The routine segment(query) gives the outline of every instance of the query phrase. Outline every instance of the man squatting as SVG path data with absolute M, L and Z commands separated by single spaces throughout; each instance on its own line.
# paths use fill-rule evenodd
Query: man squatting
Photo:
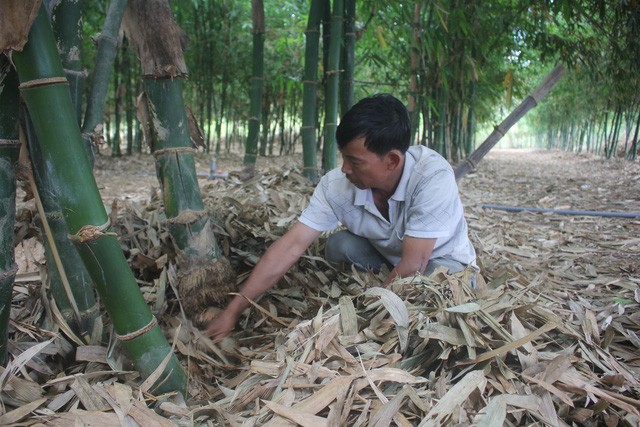
M 275 285 L 322 232 L 336 229 L 340 224 L 344 227 L 328 237 L 325 247 L 326 260 L 336 266 L 353 264 L 358 268 L 378 272 L 385 263 L 391 272 L 381 286 L 387 287 L 395 278 L 411 276 L 419 272 L 427 275 L 442 265 L 452 274 L 470 266 L 477 271 L 475 251 L 468 237 L 468 230 L 452 167 L 442 156 L 427 147 L 419 145 L 410 146 L 411 134 L 409 115 L 403 103 L 389 94 L 380 94 L 362 99 L 343 116 L 336 132 L 336 140 L 344 164 L 322 176 L 308 205 L 291 229 L 268 248 L 237 295 L 230 302 L 221 314 L 210 322 L 205 333 L 219 341 L 232 331 L 240 315 L 249 305 L 247 299 L 254 300 Z

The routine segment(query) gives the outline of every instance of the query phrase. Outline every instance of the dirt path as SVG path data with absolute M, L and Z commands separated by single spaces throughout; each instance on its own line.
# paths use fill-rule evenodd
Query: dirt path
M 474 233 L 480 250 L 494 264 L 490 266 L 483 260 L 488 269 L 509 264 L 533 274 L 545 269 L 550 274 L 559 269 L 561 273 L 568 269 L 580 279 L 587 281 L 595 277 L 628 278 L 640 284 L 640 218 L 622 218 L 579 215 L 561 215 L 550 213 L 511 212 L 482 209 L 482 204 L 488 204 L 568 210 L 640 213 L 640 164 L 618 160 L 608 161 L 590 156 L 581 156 L 555 151 L 533 150 L 495 150 L 479 165 L 478 172 L 462 179 L 460 188 L 467 210 L 470 226 Z

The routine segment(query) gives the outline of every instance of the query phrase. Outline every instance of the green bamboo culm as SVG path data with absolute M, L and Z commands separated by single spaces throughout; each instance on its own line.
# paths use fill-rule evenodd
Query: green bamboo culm
M 248 123 L 248 134 L 245 145 L 244 164 L 245 172 L 248 176 L 252 176 L 255 172 L 255 166 L 258 150 L 258 145 L 260 133 L 260 127 L 262 116 L 262 103 L 264 83 L 264 40 L 265 36 L 264 15 L 264 6 L 262 0 L 252 0 L 253 42 L 252 65 L 253 72 L 251 83 L 250 115 Z
M 22 52 L 14 51 L 12 57 L 19 76 L 21 92 L 31 116 L 47 169 L 56 190 L 59 202 L 72 239 L 92 278 L 126 352 L 143 378 L 148 378 L 167 356 L 170 356 L 163 372 L 152 388 L 152 393 L 180 392 L 186 395 L 187 378 L 185 372 L 175 356 L 150 311 L 123 254 L 116 236 L 109 232 L 108 218 L 93 176 L 89 159 L 83 145 L 65 78 L 45 10 L 41 7 L 37 17 L 29 32 L 29 39 Z
M 118 33 L 123 16 L 126 3 L 126 0 L 113 0 L 110 1 L 103 27 L 97 40 L 97 45 L 96 62 L 93 71 L 86 109 L 82 126 L 82 135 L 86 145 L 91 148 L 93 144 L 92 138 L 101 133 L 99 125 L 102 123 L 110 77 L 113 70 L 113 66 L 116 55 L 118 39 Z
M 355 49 L 356 35 L 355 31 L 356 7 L 356 0 L 344 0 L 344 43 L 342 49 L 342 72 L 340 75 L 340 110 L 342 116 L 351 108 L 354 103 L 354 95 Z
M 82 103 L 84 92 L 85 73 L 83 72 L 82 57 L 82 0 L 76 0 L 74 1 L 53 1 L 49 2 L 51 9 L 51 17 L 50 21 L 53 29 L 65 75 L 69 83 L 71 95 L 77 122 L 80 123 L 82 111 Z
M 13 287 L 17 268 L 14 255 L 14 232 L 16 185 L 16 176 L 20 146 L 18 131 L 19 97 L 18 86 L 18 77 L 5 56 L 0 55 L 0 366 L 6 366 L 8 355 L 7 349 L 9 324 Z
M 326 74 L 325 119 L 325 130 L 323 154 L 323 168 L 327 171 L 333 169 L 337 166 L 337 154 L 335 133 L 337 128 L 338 117 L 340 70 L 340 57 L 343 29 L 344 0 L 334 0 L 331 18 L 330 41 L 328 64 L 328 68 Z
M 185 109 L 176 108 L 176 105 L 184 105 L 182 94 L 182 79 L 165 79 L 143 78 L 145 92 L 156 126 L 166 131 L 162 133 L 155 131 L 153 149 L 156 160 L 157 175 L 162 187 L 165 212 L 168 218 L 174 219 L 167 223 L 176 246 L 187 253 L 185 255 L 203 255 L 214 259 L 221 257 L 221 251 L 215 239 L 202 248 L 193 247 L 193 239 L 209 226 L 209 219 L 205 214 L 196 174 L 193 150 L 191 146 L 188 127 L 180 125 L 187 122 Z M 184 222 L 178 218 L 180 214 L 187 218 Z
M 136 48 L 140 59 L 146 100 L 145 125 L 151 128 L 151 149 L 156 159 L 156 170 L 162 191 L 167 224 L 176 249 L 178 270 L 178 292 L 185 314 L 198 326 L 204 326 L 208 321 L 208 308 L 215 305 L 223 306 L 230 292 L 235 291 L 235 274 L 228 259 L 224 257 L 216 239 L 210 219 L 205 209 L 199 188 L 184 101 L 182 83 L 187 74 L 186 66 L 179 37 L 181 31 L 173 19 L 167 0 L 129 0 L 123 20 L 123 28 L 128 38 Z M 165 30 L 161 33 L 155 30 L 159 26 Z
M 323 9 L 323 4 L 322 0 L 311 0 L 310 8 L 305 35 L 305 57 L 303 87 L 303 101 L 301 134 L 303 147 L 303 171 L 305 176 L 314 184 L 318 182 L 317 151 L 316 133 L 317 117 L 317 95 L 318 79 L 317 75 L 318 69 L 319 47 L 319 32 Z
M 25 114 L 24 127 L 31 160 L 33 175 L 36 191 L 41 203 L 44 218 L 40 218 L 40 227 L 46 262 L 50 289 L 54 301 L 64 320 L 75 334 L 83 340 L 83 344 L 89 343 L 95 322 L 99 314 L 99 307 L 94 294 L 94 284 L 74 244 L 68 238 L 68 230 L 50 178 L 46 172 L 46 167 L 32 122 L 27 110 Z M 47 233 L 46 224 L 51 232 Z

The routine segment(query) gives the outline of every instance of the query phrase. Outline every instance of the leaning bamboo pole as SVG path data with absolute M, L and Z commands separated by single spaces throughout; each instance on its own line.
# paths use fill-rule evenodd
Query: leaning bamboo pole
M 517 108 L 508 115 L 494 130 L 478 148 L 455 169 L 455 176 L 456 180 L 460 179 L 474 168 L 478 163 L 497 143 L 508 131 L 517 122 L 529 111 L 535 107 L 549 92 L 554 86 L 563 76 L 567 69 L 563 65 L 559 64 L 553 69 L 533 92 L 519 104 Z
M 150 378 L 157 368 L 161 373 L 150 390 L 154 393 L 177 391 L 186 394 L 187 379 L 184 371 L 167 342 L 154 317 L 147 306 L 121 248 L 116 235 L 110 231 L 109 219 L 102 202 L 76 120 L 67 83 L 57 52 L 53 35 L 45 10 L 42 6 L 28 34 L 28 40 L 22 51 L 14 50 L 10 54 L 19 76 L 21 93 L 32 118 L 36 134 L 65 219 L 70 233 L 69 237 L 75 244 L 95 284 L 114 326 L 115 331 L 126 352 L 143 378 Z

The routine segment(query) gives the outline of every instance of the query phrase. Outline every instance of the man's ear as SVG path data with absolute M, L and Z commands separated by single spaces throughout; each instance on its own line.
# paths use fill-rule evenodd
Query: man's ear
M 402 153 L 398 150 L 395 149 L 390 151 L 387 154 L 387 166 L 389 170 L 393 170 L 397 168 L 401 163 L 401 161 L 403 157 Z

